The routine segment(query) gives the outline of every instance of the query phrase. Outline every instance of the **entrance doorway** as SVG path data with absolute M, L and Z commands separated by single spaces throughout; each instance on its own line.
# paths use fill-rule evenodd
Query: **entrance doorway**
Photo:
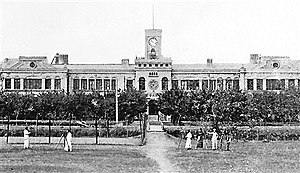
M 158 115 L 158 105 L 156 104 L 158 104 L 156 100 L 150 100 L 148 104 L 149 104 L 149 115 Z

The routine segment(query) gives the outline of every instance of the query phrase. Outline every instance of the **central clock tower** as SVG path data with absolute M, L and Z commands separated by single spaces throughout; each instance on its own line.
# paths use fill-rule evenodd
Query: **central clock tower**
M 146 29 L 145 32 L 145 55 L 146 59 L 157 59 L 161 58 L 161 40 L 162 30 L 160 29 Z

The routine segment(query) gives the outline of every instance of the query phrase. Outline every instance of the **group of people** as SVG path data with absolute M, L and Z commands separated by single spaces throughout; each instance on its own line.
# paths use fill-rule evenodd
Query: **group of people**
M 71 130 L 68 130 L 68 131 L 62 134 L 62 138 L 64 139 L 64 150 L 66 151 L 70 151 L 71 153 L 72 149 L 72 135 Z M 28 127 L 25 127 L 24 132 L 23 130 L 24 136 L 24 149 L 29 149 L 29 147 L 30 141 L 29 136 L 31 132 L 29 131 Z
M 192 149 L 192 140 L 193 138 L 196 139 L 196 142 L 195 149 L 201 148 L 206 149 L 210 148 L 209 147 L 209 140 L 211 140 L 211 148 L 212 150 L 216 150 L 218 149 L 222 150 L 224 146 L 225 146 L 225 150 L 228 151 L 230 150 L 230 144 L 232 139 L 232 135 L 229 130 L 226 129 L 222 131 L 220 129 L 219 134 L 216 129 L 214 127 L 212 131 L 207 131 L 207 132 L 201 129 L 200 130 L 195 132 L 194 135 L 192 134 L 191 130 L 188 130 L 187 134 L 185 135 L 186 141 L 185 148 L 188 150 Z M 225 145 L 223 145 L 224 144 L 225 142 Z M 219 142 L 219 146 L 218 144 Z

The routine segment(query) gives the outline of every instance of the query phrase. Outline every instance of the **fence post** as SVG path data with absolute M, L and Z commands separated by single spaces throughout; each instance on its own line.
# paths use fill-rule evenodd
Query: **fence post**
M 49 139 L 48 143 L 51 144 L 51 120 L 49 118 Z
M 10 119 L 10 115 L 8 115 L 7 128 L 7 136 L 6 143 L 8 143 L 9 137 L 9 129 Z

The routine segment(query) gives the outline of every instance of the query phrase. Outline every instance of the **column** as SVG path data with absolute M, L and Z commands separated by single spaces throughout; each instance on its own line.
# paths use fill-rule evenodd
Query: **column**
M 12 77 L 11 82 L 11 89 L 15 89 L 14 86 L 14 79 Z
M 203 80 L 199 79 L 199 90 L 202 90 L 202 81 Z
M 299 85 L 298 80 L 299 79 L 294 79 L 295 81 L 295 88 L 298 88 Z
M 55 79 L 51 78 L 51 90 L 54 90 L 54 80 Z
M 289 85 L 288 87 L 288 79 L 285 79 L 285 89 L 288 89 Z
M 181 81 L 182 80 L 178 79 L 178 88 L 181 89 Z
M 266 90 L 266 79 L 264 77 L 263 82 L 263 90 Z
M 223 79 L 223 90 L 226 90 L 226 79 Z
M 81 78 L 79 78 L 79 90 L 82 90 L 81 85 Z
M 69 88 L 68 83 L 68 75 L 67 73 L 63 79 L 60 80 L 62 80 L 61 83 L 62 84 L 61 89 L 62 89 L 66 92 L 68 92 L 68 86 Z M 69 81 L 69 86 L 71 83 L 71 81 Z
M 257 79 L 254 78 L 253 81 L 253 90 L 257 90 Z
M 42 90 L 45 90 L 45 78 L 42 78 Z
M 5 78 L 3 78 L 3 83 L 2 87 L 3 85 L 3 90 L 7 89 L 6 88 L 5 85 Z

